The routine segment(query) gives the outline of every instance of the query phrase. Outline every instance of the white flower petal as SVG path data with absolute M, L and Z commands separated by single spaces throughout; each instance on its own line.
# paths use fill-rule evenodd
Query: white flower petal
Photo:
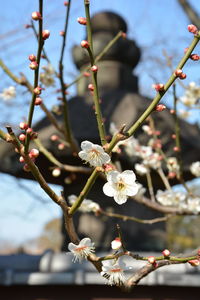
M 115 190 L 109 182 L 108 182 L 104 184 L 103 189 L 104 194 L 108 196 L 109 197 L 113 197 L 115 192 Z

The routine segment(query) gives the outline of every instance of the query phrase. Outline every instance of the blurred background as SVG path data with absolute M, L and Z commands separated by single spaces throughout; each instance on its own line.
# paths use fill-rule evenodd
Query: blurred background
M 119 13 L 126 21 L 128 25 L 128 38 L 135 40 L 142 51 L 142 59 L 134 71 L 139 78 L 139 90 L 140 94 L 151 98 L 156 94 L 151 85 L 156 82 L 164 82 L 169 78 L 171 71 L 167 64 L 167 57 L 172 59 L 172 65 L 175 67 L 183 55 L 185 49 L 193 38 L 187 31 L 187 25 L 191 23 L 177 0 L 155 1 L 145 0 L 137 1 L 128 0 L 124 1 L 114 0 L 91 0 L 91 15 L 104 10 Z M 40 253 L 49 247 L 58 252 L 62 241 L 60 232 L 61 222 L 61 211 L 45 194 L 35 182 L 16 178 L 0 173 L 0 253 L 10 253 L 24 251 L 31 253 Z M 37 44 L 32 28 L 26 29 L 26 24 L 30 24 L 32 12 L 38 10 L 38 2 L 26 0 L 21 1 L 9 0 L 4 3 L 0 15 L 1 19 L 0 36 L 0 57 L 9 68 L 18 76 L 22 71 L 32 83 L 33 81 L 33 73 L 29 68 L 28 56 L 36 52 Z M 8 100 L 0 99 L 0 108 L 1 112 L 0 125 L 2 130 L 8 124 L 17 130 L 19 122 L 26 119 L 30 99 L 30 95 L 23 87 L 17 86 L 0 68 L 0 93 L 9 86 L 16 86 L 16 98 Z M 50 29 L 51 35 L 44 45 L 54 69 L 57 71 L 62 39 L 59 33 L 64 27 L 64 21 L 66 8 L 60 0 L 55 1 L 48 0 L 44 2 L 44 29 Z M 78 71 L 72 61 L 71 50 L 74 45 L 80 44 L 81 40 L 85 38 L 85 27 L 78 24 L 77 18 L 85 15 L 83 1 L 76 1 L 72 0 L 65 57 L 65 82 L 70 83 L 78 75 Z M 186 87 L 192 80 L 200 86 L 199 64 L 189 60 L 184 70 L 188 78 L 183 82 Z M 50 110 L 53 105 L 58 105 L 56 90 L 59 82 L 55 82 L 55 86 L 47 89 L 43 93 L 45 104 Z M 190 109 L 191 115 L 187 118 L 188 122 L 200 124 L 199 111 Z M 43 117 L 43 113 L 37 106 L 34 118 L 34 123 Z M 191 241 L 198 233 L 191 233 L 190 239 L 179 242 L 192 248 Z M 172 102 L 169 92 L 164 98 L 163 103 L 170 107 Z M 188 2 L 193 6 L 197 13 L 200 13 L 200 8 L 197 1 L 192 0 Z M 72 86 L 69 90 L 69 99 L 76 94 L 76 87 Z M 184 95 L 184 86 L 177 86 L 178 97 Z M 60 194 L 61 186 L 52 186 Z M 195 229 L 198 224 L 200 218 L 195 218 Z M 40 66 L 45 66 L 47 62 L 43 59 Z M 169 224 L 172 233 L 175 224 Z M 184 222 L 190 225 L 190 218 Z M 172 234 L 172 244 L 176 241 Z M 195 50 L 199 54 L 199 45 Z M 187 109 L 180 104 L 180 109 Z

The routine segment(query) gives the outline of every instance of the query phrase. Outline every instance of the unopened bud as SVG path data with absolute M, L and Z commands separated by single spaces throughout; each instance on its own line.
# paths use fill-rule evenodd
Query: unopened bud
M 119 250 L 120 249 L 122 245 L 121 240 L 119 237 L 115 238 L 111 243 L 111 248 L 114 250 Z
M 180 152 L 180 148 L 176 146 L 172 149 L 176 152 Z
M 87 23 L 87 21 L 85 17 L 78 17 L 77 20 L 78 23 L 82 25 L 86 25 Z
M 84 71 L 83 76 L 88 77 L 90 76 L 90 73 L 89 72 L 85 72 Z
M 88 87 L 88 88 L 90 91 L 94 91 L 94 87 L 93 84 L 89 84 Z
M 183 73 L 182 69 L 177 69 L 176 71 L 175 69 L 174 75 L 178 77 Z
M 189 260 L 188 262 L 190 265 L 195 267 L 200 265 L 200 261 L 197 259 L 193 259 L 195 260 Z
M 29 157 L 32 159 L 33 158 L 37 158 L 39 155 L 39 151 L 37 149 L 33 148 L 34 149 L 31 149 L 29 153 Z
M 155 108 L 156 111 L 160 112 L 166 109 L 166 106 L 162 104 L 158 104 Z
M 63 150 L 65 147 L 64 143 L 60 143 L 58 146 L 59 151 L 60 150 Z
M 28 124 L 24 122 L 20 122 L 19 127 L 21 128 L 19 129 L 26 130 L 28 129 Z
M 96 72 L 98 71 L 98 67 L 95 65 L 94 64 L 91 68 L 91 71 L 95 73 Z
M 154 84 L 153 87 L 157 92 L 161 92 L 164 91 L 164 84 L 160 83 L 158 84 Z
M 88 41 L 84 40 L 81 41 L 81 47 L 83 48 L 87 48 L 85 49 L 89 48 L 90 45 L 89 45 Z
M 192 59 L 194 61 L 198 61 L 200 58 L 200 56 L 197 54 L 192 54 L 190 55 L 190 59 Z
M 32 55 L 28 55 L 30 56 L 28 57 L 31 62 L 36 61 L 36 56 L 34 54 L 30 54 Z
M 165 257 L 169 257 L 171 253 L 168 249 L 166 249 L 162 251 L 163 256 Z
M 61 172 L 60 168 L 55 168 L 52 172 L 52 176 L 55 177 L 59 177 L 61 173 Z
M 26 131 L 28 135 L 29 134 L 32 134 L 33 130 L 33 129 L 29 127 Z
M 42 99 L 40 97 L 36 97 L 34 104 L 36 105 L 36 106 L 41 104 L 42 103 Z
M 33 12 L 32 15 L 32 19 L 36 21 L 40 20 L 41 18 L 42 20 L 42 17 L 40 13 L 41 12 Z
M 189 25 L 188 26 L 188 31 L 194 34 L 197 34 L 198 33 L 198 29 L 195 25 L 191 24 Z
M 26 172 L 30 172 L 30 169 L 28 165 L 26 163 L 23 168 L 24 171 Z
M 179 75 L 179 77 L 182 81 L 183 80 L 188 76 L 184 73 L 183 73 Z
M 23 142 L 25 141 L 26 137 L 26 135 L 24 134 L 20 134 L 19 136 L 19 140 Z
M 42 88 L 38 86 L 35 88 L 33 89 L 35 90 L 33 90 L 36 95 L 40 95 L 42 90 Z
M 50 35 L 50 31 L 48 30 L 43 30 L 42 32 L 42 36 L 43 40 L 44 40 L 48 39 Z
M 65 32 L 64 31 L 60 31 L 59 35 L 60 33 L 60 36 L 64 36 L 65 34 Z
M 156 261 L 156 260 L 154 256 L 150 256 L 148 257 L 148 261 L 150 264 L 154 264 Z
M 23 156 L 20 156 L 19 161 L 22 163 L 26 162 L 25 161 Z
M 56 141 L 60 138 L 56 135 L 52 135 L 50 139 L 53 141 Z
M 33 70 L 36 70 L 38 67 L 38 63 L 36 61 L 32 61 L 29 65 L 29 68 Z

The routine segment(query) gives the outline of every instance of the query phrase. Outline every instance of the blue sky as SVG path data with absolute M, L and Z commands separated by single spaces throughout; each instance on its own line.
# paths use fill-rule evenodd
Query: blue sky
M 153 82 L 152 76 L 162 83 L 168 78 L 170 71 L 159 63 L 164 61 L 162 51 L 166 50 L 169 55 L 174 57 L 173 62 L 175 67 L 181 57 L 184 49 L 193 38 L 187 31 L 187 25 L 190 23 L 176 0 L 127 0 L 123 1 L 117 0 L 91 0 L 91 13 L 94 14 L 101 11 L 108 10 L 118 13 L 125 18 L 128 24 L 128 38 L 136 40 L 143 53 L 142 59 L 135 72 L 140 78 L 139 84 L 141 93 L 151 97 L 155 94 L 151 87 Z M 25 239 L 37 236 L 46 222 L 52 218 L 60 215 L 60 209 L 48 200 L 46 195 L 41 191 L 37 184 L 30 181 L 19 181 L 39 196 L 36 196 L 21 188 L 15 180 L 9 176 L 0 174 L 0 238 L 21 242 Z M 17 74 L 22 70 L 32 81 L 32 73 L 28 67 L 28 55 L 35 52 L 37 46 L 31 30 L 24 29 L 24 24 L 29 23 L 32 11 L 37 11 L 38 1 L 22 0 L 24 1 L 9 0 L 4 2 L 4 6 L 0 14 L 1 19 L 0 38 L 0 56 L 11 69 Z M 45 42 L 45 48 L 54 67 L 57 68 L 61 39 L 58 32 L 63 29 L 65 10 L 62 1 L 44 0 L 44 28 L 51 30 L 51 37 Z M 71 51 L 72 46 L 79 43 L 85 37 L 84 27 L 79 25 L 76 20 L 78 16 L 84 16 L 84 9 L 83 0 L 72 1 L 68 40 L 65 56 L 65 74 L 66 82 L 70 82 L 78 73 L 72 62 Z M 27 115 L 28 107 L 23 104 L 30 100 L 28 94 L 21 88 L 17 88 L 18 96 L 15 101 L 8 106 L 0 102 L 2 115 L 1 124 L 8 122 L 15 125 Z M 191 80 L 199 83 L 198 63 L 189 62 L 185 69 L 188 76 L 184 84 L 188 84 Z M 0 91 L 13 82 L 0 71 L 1 80 L 0 85 Z M 46 105 L 50 107 L 55 101 L 55 95 L 52 90 L 45 93 L 47 100 Z M 190 1 L 200 13 L 198 1 L 192 0 Z M 39 120 L 43 116 L 38 110 L 34 120 Z M 74 86 L 70 91 L 72 96 L 76 93 Z M 45 203 L 40 202 L 40 198 L 44 199 Z M 167 104 L 171 99 L 165 98 Z M 56 187 L 57 192 L 61 189 Z M 199 54 L 199 45 L 197 51 Z

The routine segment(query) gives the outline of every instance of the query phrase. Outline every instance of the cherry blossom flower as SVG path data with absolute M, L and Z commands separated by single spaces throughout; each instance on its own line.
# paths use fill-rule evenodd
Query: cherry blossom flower
M 135 182 L 136 178 L 135 173 L 131 170 L 127 170 L 121 173 L 117 171 L 112 171 L 107 174 L 107 180 L 108 182 L 104 184 L 103 189 L 104 194 L 110 197 L 114 197 L 114 199 L 117 203 L 121 205 L 127 201 L 128 196 L 133 196 L 137 194 L 139 188 L 137 183 Z
M 194 214 L 199 214 L 200 210 L 200 197 L 189 197 L 186 202 L 181 204 L 181 208 L 185 210 L 187 210 L 193 213 Z
M 103 147 L 99 146 L 98 144 L 94 144 L 88 141 L 84 141 L 81 143 L 81 147 L 82 151 L 81 150 L 78 154 L 81 159 L 89 163 L 91 166 L 96 167 L 101 167 L 102 165 L 110 162 L 110 156 L 104 151 Z
M 197 102 L 200 98 L 200 86 L 197 86 L 195 82 L 190 82 L 187 88 L 186 88 L 184 96 L 179 99 L 183 104 L 190 107 L 196 104 Z
M 180 168 L 180 166 L 179 165 L 176 157 L 169 157 L 167 160 L 167 167 L 169 171 L 169 172 L 173 172 L 177 174 L 179 174 Z
M 100 208 L 99 204 L 92 201 L 93 200 L 84 199 L 81 205 L 78 209 L 80 211 L 84 213 L 91 212 L 96 212 L 100 210 Z M 74 204 L 77 199 L 77 196 L 75 195 L 72 195 L 68 196 L 69 203 L 72 205 Z
M 161 203 L 162 205 L 167 206 L 177 206 L 177 207 L 181 205 L 181 202 L 184 202 L 186 200 L 186 196 L 183 192 L 171 191 L 164 191 L 158 190 L 156 196 L 157 201 Z
M 106 277 L 106 282 L 107 284 L 112 286 L 113 285 L 121 286 L 124 283 L 126 278 L 125 279 L 124 271 L 126 268 L 126 266 L 122 259 L 119 261 L 112 259 L 113 260 L 108 260 L 102 261 L 102 268 L 101 277 L 102 275 L 105 279 Z
M 0 93 L 0 98 L 1 98 L 6 101 L 7 100 L 9 100 L 16 97 L 16 90 L 14 86 L 11 86 L 7 88 L 4 88 L 2 93 Z
M 43 68 L 44 72 L 41 72 L 40 75 L 40 80 L 46 87 L 53 86 L 54 86 L 55 82 L 54 77 L 55 71 L 52 66 L 53 65 L 49 64 L 46 66 L 41 67 Z
M 149 171 L 149 169 L 143 164 L 136 163 L 135 165 L 135 169 L 138 174 L 142 176 L 147 174 Z
M 196 161 L 198 162 L 193 162 L 190 167 L 190 170 L 193 175 L 197 177 L 200 177 L 200 161 Z
M 83 238 L 79 243 L 78 245 L 75 244 L 71 242 L 68 245 L 68 249 L 73 253 L 74 257 L 73 262 L 79 261 L 80 262 L 84 259 L 88 258 L 86 257 L 93 253 L 95 249 L 94 244 L 95 243 L 92 243 L 90 238 Z

